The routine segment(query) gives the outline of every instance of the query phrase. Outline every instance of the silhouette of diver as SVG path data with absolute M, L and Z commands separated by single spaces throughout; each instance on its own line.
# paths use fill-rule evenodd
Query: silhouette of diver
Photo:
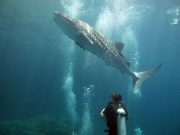
M 107 127 L 110 129 L 106 130 L 105 131 L 105 132 L 109 132 L 109 135 L 117 135 L 117 109 L 122 108 L 123 108 L 125 112 L 125 117 L 127 121 L 128 117 L 128 113 L 126 108 L 123 104 L 122 102 L 122 98 L 121 94 L 113 93 L 111 96 L 111 98 L 107 106 L 105 107 L 107 108 L 103 108 L 100 114 L 101 118 L 106 118 L 106 121 Z

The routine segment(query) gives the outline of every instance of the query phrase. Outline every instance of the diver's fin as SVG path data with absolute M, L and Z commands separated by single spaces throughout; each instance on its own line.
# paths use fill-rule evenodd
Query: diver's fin
M 135 76 L 132 77 L 133 85 L 135 93 L 136 92 L 138 92 L 141 88 L 141 84 L 142 86 L 143 81 L 150 77 L 154 74 L 161 68 L 162 64 L 163 63 L 160 64 L 156 67 L 150 70 L 142 72 L 134 72 Z

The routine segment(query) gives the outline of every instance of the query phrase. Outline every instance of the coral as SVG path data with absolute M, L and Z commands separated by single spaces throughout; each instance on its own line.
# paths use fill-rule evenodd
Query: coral
M 7 121 L 4 121 L 0 123 L 0 135 L 70 135 L 71 133 L 71 129 L 70 125 L 71 125 L 69 120 L 62 116 L 54 116 L 48 115 L 45 115 L 25 120 Z

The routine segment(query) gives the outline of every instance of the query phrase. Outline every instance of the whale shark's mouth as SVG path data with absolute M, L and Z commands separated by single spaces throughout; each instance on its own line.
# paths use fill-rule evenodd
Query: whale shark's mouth
M 73 25 L 75 24 L 73 19 L 71 18 L 67 15 L 63 13 L 57 12 L 59 11 L 55 11 L 53 12 L 54 18 L 54 20 L 57 22 L 62 22 Z
M 60 26 L 62 26 L 63 28 L 63 26 L 76 30 L 80 30 L 81 27 L 78 26 L 82 25 L 81 22 L 82 21 L 78 21 L 75 19 L 70 17 L 66 14 L 56 11 L 53 12 L 54 17 L 53 17 L 55 22 Z
M 66 13 L 57 12 L 59 11 L 54 11 L 53 14 L 55 16 L 60 16 L 65 18 L 69 18 L 68 15 L 64 14 Z

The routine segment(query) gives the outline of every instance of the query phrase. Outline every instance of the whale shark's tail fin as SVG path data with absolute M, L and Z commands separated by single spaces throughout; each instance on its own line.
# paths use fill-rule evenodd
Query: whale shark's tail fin
M 154 74 L 161 68 L 162 64 L 163 63 L 160 64 L 156 67 L 150 70 L 142 72 L 134 72 L 135 76 L 132 77 L 133 85 L 135 93 L 139 91 L 141 88 L 141 84 L 142 86 L 143 81 L 150 77 Z

